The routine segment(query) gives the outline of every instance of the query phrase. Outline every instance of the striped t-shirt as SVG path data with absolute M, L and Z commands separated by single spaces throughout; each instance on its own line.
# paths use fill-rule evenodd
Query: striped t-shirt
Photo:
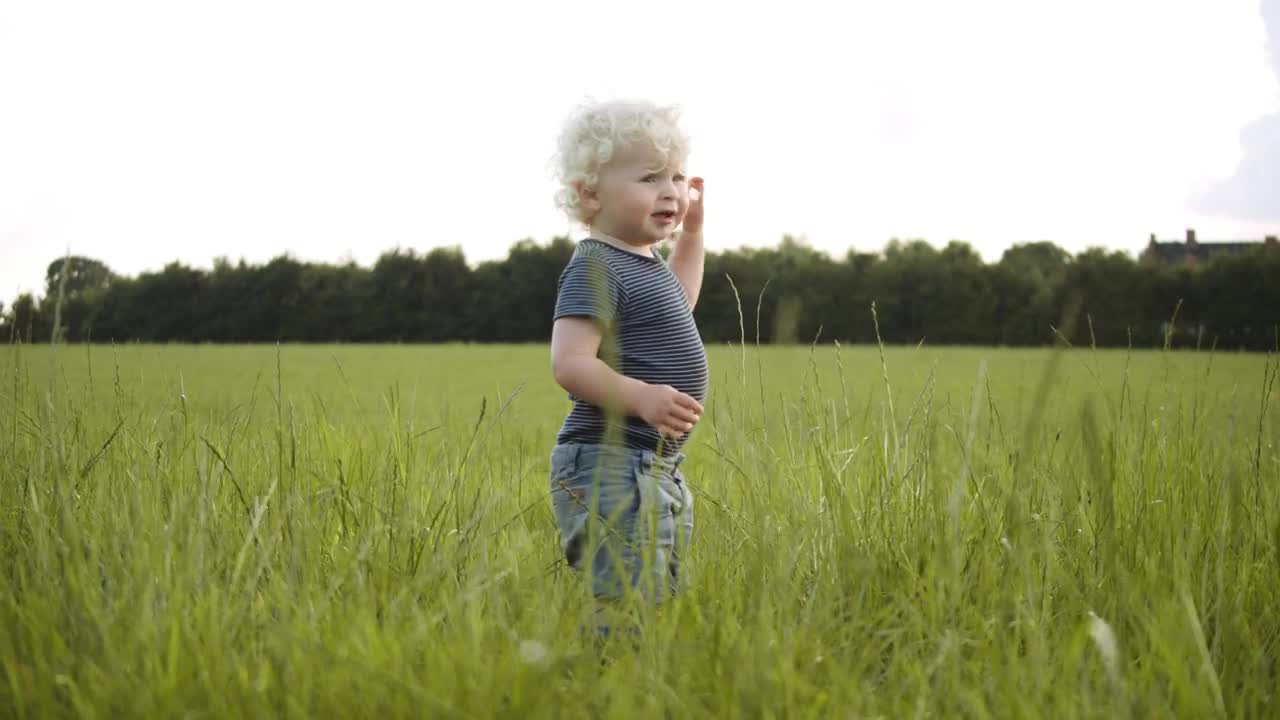
M 669 385 L 703 403 L 708 389 L 708 368 L 705 350 L 683 287 L 660 255 L 641 256 L 588 237 L 580 242 L 560 277 L 554 319 L 573 316 L 594 318 L 605 330 L 599 357 L 620 374 L 649 384 Z M 607 437 L 606 417 L 600 408 L 570 394 L 573 405 L 557 437 L 557 443 L 601 443 Z M 688 438 L 687 433 L 678 439 L 662 439 L 657 430 L 639 417 L 627 416 L 620 436 L 627 447 L 660 451 L 668 457 L 678 452 Z

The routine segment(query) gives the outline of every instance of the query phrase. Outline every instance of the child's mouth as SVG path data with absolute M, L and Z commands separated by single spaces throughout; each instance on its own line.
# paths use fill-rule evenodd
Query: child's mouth
M 659 222 L 670 222 L 674 220 L 675 216 L 675 212 L 666 211 L 662 212 L 653 213 L 652 217 Z

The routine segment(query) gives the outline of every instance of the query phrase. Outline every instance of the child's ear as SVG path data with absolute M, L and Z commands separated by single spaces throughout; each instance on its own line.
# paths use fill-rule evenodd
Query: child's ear
M 600 204 L 597 192 L 583 182 L 579 181 L 574 185 L 579 198 L 579 206 L 592 215 L 600 209 Z

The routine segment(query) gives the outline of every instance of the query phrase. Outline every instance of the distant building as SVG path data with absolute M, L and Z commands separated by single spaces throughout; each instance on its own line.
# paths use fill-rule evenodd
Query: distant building
M 1280 250 L 1280 246 L 1275 235 L 1268 235 L 1262 241 L 1226 242 L 1198 242 L 1195 229 L 1187 229 L 1184 241 L 1160 241 L 1151 233 L 1148 245 L 1140 257 L 1141 261 L 1169 265 L 1197 265 L 1217 256 L 1242 253 L 1260 247 L 1266 247 L 1270 250 Z

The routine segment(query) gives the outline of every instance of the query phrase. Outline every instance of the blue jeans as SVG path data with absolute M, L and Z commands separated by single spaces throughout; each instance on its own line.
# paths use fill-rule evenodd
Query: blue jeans
M 678 591 L 681 578 L 681 558 L 691 541 L 693 521 L 693 497 L 679 468 L 683 454 L 664 459 L 652 451 L 613 446 L 573 443 L 557 445 L 552 452 L 550 479 L 552 505 L 559 530 L 563 554 L 571 568 L 590 572 L 593 595 L 599 599 L 618 599 L 626 594 L 628 585 L 645 597 L 660 603 L 668 594 Z

